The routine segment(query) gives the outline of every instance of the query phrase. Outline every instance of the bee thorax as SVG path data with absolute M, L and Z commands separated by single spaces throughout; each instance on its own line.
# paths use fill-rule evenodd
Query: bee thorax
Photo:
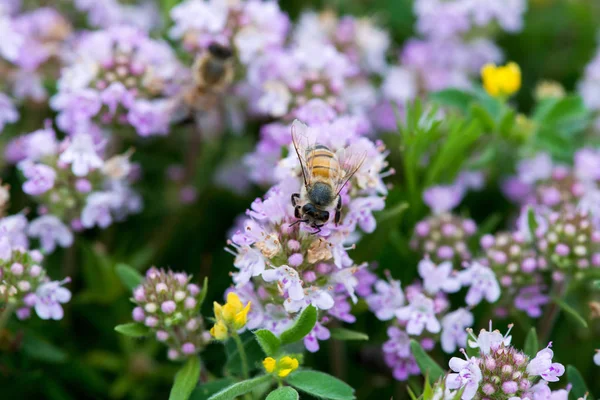
M 330 206 L 334 199 L 333 188 L 329 185 L 325 183 L 321 182 L 315 182 L 312 186 L 307 192 L 308 198 L 311 203 L 318 207 L 323 208 Z

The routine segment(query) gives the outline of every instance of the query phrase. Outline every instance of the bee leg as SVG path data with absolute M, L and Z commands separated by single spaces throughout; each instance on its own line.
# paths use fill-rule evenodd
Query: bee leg
M 338 195 L 338 197 L 335 214 L 334 221 L 336 225 L 336 227 L 339 223 L 341 218 L 341 214 L 342 202 L 341 196 Z
M 297 203 L 297 202 L 300 198 L 300 194 L 298 193 L 293 193 L 291 196 L 291 201 L 293 206 L 296 207 Z
M 301 217 L 300 211 L 301 207 L 298 205 L 299 206 L 295 206 L 294 213 L 295 217 L 300 219 Z
M 312 233 L 314 235 L 320 233 L 322 229 L 321 229 L 324 225 L 325 224 L 317 225 L 316 224 L 312 226 L 313 228 L 317 229 L 317 231 Z

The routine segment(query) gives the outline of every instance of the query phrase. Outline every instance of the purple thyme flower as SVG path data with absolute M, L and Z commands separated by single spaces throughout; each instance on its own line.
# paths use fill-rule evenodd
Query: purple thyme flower
M 70 247 L 73 242 L 73 235 L 69 228 L 58 218 L 53 215 L 44 215 L 32 220 L 27 229 L 27 232 L 30 237 L 39 238 L 41 246 L 45 252 L 49 253 L 53 252 L 57 244 L 63 247 Z
M 526 312 L 531 318 L 539 318 L 542 314 L 542 306 L 548 303 L 549 297 L 542 293 L 542 287 L 539 285 L 532 285 L 520 289 L 518 294 L 514 299 L 515 308 Z
M 58 320 L 62 319 L 64 314 L 61 303 L 67 303 L 71 298 L 71 292 L 62 286 L 62 285 L 71 281 L 67 278 L 62 281 L 53 281 L 45 283 L 39 286 L 35 294 L 35 311 L 40 318 L 45 320 L 49 319 Z
M 23 183 L 22 188 L 25 193 L 34 196 L 38 196 L 48 191 L 54 187 L 56 176 L 56 171 L 52 168 L 43 164 L 36 164 L 29 162 L 24 162 L 20 167 L 24 175 L 27 179 L 27 181 Z
M 529 363 L 526 370 L 530 375 L 538 375 L 548 382 L 555 382 L 559 380 L 558 378 L 564 374 L 565 370 L 564 366 L 559 363 L 552 363 L 553 353 L 551 349 L 552 342 L 546 348 L 539 351 L 536 355 Z
M 284 265 L 274 269 L 267 269 L 262 274 L 262 278 L 267 282 L 278 281 L 278 285 L 283 292 L 288 294 L 289 298 L 294 301 L 301 300 L 305 297 L 301 281 L 297 272 L 292 268 Z
M 441 291 L 448 293 L 454 293 L 461 289 L 461 283 L 454 273 L 451 261 L 445 261 L 436 266 L 428 257 L 419 262 L 418 267 L 419 274 L 423 280 L 423 284 L 424 288 L 430 295 L 434 295 Z
M 18 112 L 16 108 L 9 97 L 4 94 L 5 93 L 0 92 L 0 133 L 2 133 L 4 126 L 8 123 L 12 123 L 16 122 L 19 118 Z M 1 25 L 1 19 L 0 22 Z
M 458 275 L 459 279 L 464 286 L 470 286 L 465 299 L 467 305 L 474 306 L 480 303 L 485 298 L 488 302 L 493 303 L 499 299 L 501 291 L 496 277 L 491 269 L 477 262 L 473 262 L 467 269 L 459 272 Z
M 81 222 L 84 227 L 90 228 L 96 225 L 102 228 L 106 228 L 112 223 L 113 219 L 111 211 L 117 208 L 121 204 L 119 196 L 113 192 L 94 192 L 88 196 L 86 204 L 81 213 Z
M 396 313 L 405 303 L 405 298 L 400 283 L 400 281 L 389 278 L 388 281 L 383 280 L 379 280 L 374 284 L 375 292 L 366 298 L 367 303 L 377 318 L 383 321 L 390 320 L 394 317 Z
M 424 201 L 436 215 L 450 211 L 458 205 L 462 200 L 464 196 L 464 191 L 462 187 L 451 185 L 441 185 L 435 186 L 429 188 L 424 191 L 423 196 Z
M 471 327 L 474 321 L 472 313 L 463 308 L 459 308 L 443 317 L 441 323 L 442 327 L 441 340 L 442 349 L 447 353 L 453 353 L 457 347 L 466 348 L 468 335 L 465 329 Z
M 101 168 L 103 164 L 102 159 L 98 156 L 92 136 L 88 134 L 81 133 L 67 139 L 68 143 L 66 150 L 60 155 L 60 161 L 64 163 L 72 165 L 72 172 L 77 176 L 85 176 L 92 170 Z
M 425 329 L 432 333 L 438 333 L 441 328 L 440 324 L 435 315 L 434 305 L 434 301 L 423 294 L 419 293 L 411 299 L 409 305 L 401 308 L 396 311 L 396 317 L 401 321 L 407 322 L 406 330 L 409 335 L 420 335 Z
M 446 384 L 449 389 L 458 389 L 465 388 L 461 397 L 462 400 L 470 400 L 474 398 L 482 379 L 482 373 L 476 358 L 474 357 L 464 360 L 453 356 L 449 363 L 450 368 L 455 373 L 450 373 L 446 378 Z

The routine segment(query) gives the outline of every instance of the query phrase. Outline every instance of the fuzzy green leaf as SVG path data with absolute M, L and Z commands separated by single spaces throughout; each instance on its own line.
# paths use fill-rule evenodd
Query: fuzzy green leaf
M 442 106 L 455 107 L 462 111 L 462 112 L 466 113 L 470 104 L 474 101 L 474 96 L 470 93 L 466 92 L 456 89 L 447 89 L 429 94 L 429 98 L 433 101 L 437 103 Z
M 198 301 L 198 307 L 199 309 L 202 305 L 206 297 L 208 288 L 208 277 L 205 277 L 203 281 L 202 289 Z
M 588 328 L 588 324 L 584 317 L 579 314 L 574 308 L 569 305 L 563 300 L 559 298 L 553 296 L 552 300 L 565 312 L 584 327 L 584 328 Z
M 148 328 L 144 325 L 136 322 L 118 325 L 114 329 L 118 332 L 126 336 L 133 337 L 135 338 L 148 336 L 150 332 Z
M 270 331 L 265 329 L 261 329 L 254 332 L 256 339 L 264 352 L 268 356 L 273 356 L 278 352 L 281 345 L 281 340 Z
M 422 374 L 428 377 L 429 382 L 433 383 L 439 379 L 444 375 L 444 371 L 424 350 L 418 342 L 412 339 L 410 345 L 412 353 L 420 369 Z
M 297 391 L 291 387 L 282 387 L 273 391 L 267 396 L 266 400 L 299 400 L 299 395 Z
M 195 388 L 198 382 L 201 368 L 200 363 L 200 359 L 196 356 L 192 356 L 178 372 L 175 376 L 174 384 L 169 395 L 169 400 L 188 400 L 192 392 Z
M 333 400 L 350 400 L 355 399 L 353 388 L 342 381 L 332 376 L 322 372 L 307 370 L 302 370 L 291 374 L 285 381 L 299 390 L 315 397 Z
M 116 264 L 116 273 L 124 286 L 131 290 L 132 290 L 138 286 L 143 282 L 144 278 L 139 272 L 127 265 L 122 263 Z
M 282 345 L 293 343 L 302 340 L 305 336 L 311 332 L 315 325 L 317 320 L 317 309 L 313 305 L 309 305 L 300 315 L 295 321 L 294 325 L 280 335 L 280 338 Z
M 529 231 L 532 238 L 535 238 L 536 232 L 538 227 L 538 223 L 536 219 L 535 213 L 532 207 L 529 207 L 527 211 L 527 218 Z
M 255 388 L 273 379 L 272 375 L 262 375 L 252 379 L 242 381 L 234 384 L 220 391 L 209 398 L 209 400 L 229 400 L 234 399 L 239 396 L 243 395 L 251 391 Z
M 599 289 L 600 289 L 600 280 L 597 280 L 593 282 L 593 284 L 594 288 Z
M 588 398 L 592 399 L 596 398 L 589 392 L 584 379 L 579 371 L 572 365 L 568 365 L 566 369 L 567 373 L 568 381 L 572 386 L 572 388 L 569 394 L 569 398 L 574 400 L 584 397 L 586 393 L 589 393 Z
M 201 383 L 195 388 L 190 397 L 190 400 L 208 400 L 209 397 L 229 386 L 236 382 L 233 378 L 225 378 L 203 383 Z
M 524 349 L 525 354 L 531 357 L 534 358 L 539 350 L 539 346 L 537 334 L 536 330 L 533 326 L 528 333 L 525 340 Z
M 348 341 L 353 340 L 351 341 L 362 340 L 369 340 L 369 336 L 367 334 L 343 328 L 331 328 L 330 330 L 332 339 Z

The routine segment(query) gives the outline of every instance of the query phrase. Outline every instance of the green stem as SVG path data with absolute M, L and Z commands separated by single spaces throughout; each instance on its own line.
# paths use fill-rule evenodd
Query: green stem
M 12 303 L 8 303 L 5 307 L 0 314 L 0 333 L 2 332 L 7 323 L 9 319 L 16 307 L 16 305 Z
M 239 352 L 242 365 L 242 371 L 243 377 L 245 380 L 249 379 L 248 365 L 246 353 L 242 342 L 240 337 L 239 336 L 236 332 L 232 332 L 232 337 L 236 344 L 238 351 Z
M 552 299 L 540 320 L 539 335 L 541 343 L 547 343 L 560 313 L 560 307 Z M 569 278 L 565 275 L 565 280 L 561 282 L 556 283 L 552 291 L 557 298 L 564 299 L 568 290 L 569 284 Z

